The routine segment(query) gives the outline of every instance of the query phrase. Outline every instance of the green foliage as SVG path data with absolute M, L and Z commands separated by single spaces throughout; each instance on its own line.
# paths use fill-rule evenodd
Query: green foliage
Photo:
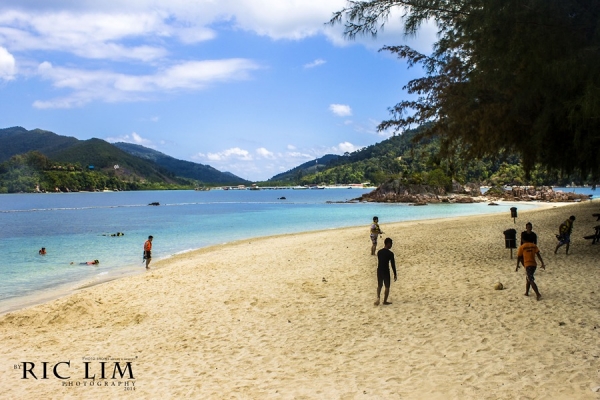
M 82 168 L 77 164 L 61 163 L 53 162 L 39 152 L 31 152 L 26 154 L 14 156 L 0 165 L 0 193 L 11 193 L 40 191 L 44 192 L 67 191 L 87 191 L 118 190 L 151 190 L 174 189 L 191 189 L 197 186 L 197 182 L 190 180 L 183 180 L 179 179 L 178 183 L 172 183 L 161 181 L 144 181 L 133 175 L 118 175 L 112 170 L 111 174 L 98 170 L 90 170 L 86 168 Z
M 228 185 L 249 184 L 250 182 L 227 172 L 221 172 L 210 166 L 176 159 L 154 150 L 135 144 L 119 142 L 112 145 L 131 155 L 150 161 L 172 172 L 177 176 L 191 179 L 218 185 Z
M 517 154 L 522 161 L 523 170 L 528 174 L 540 167 L 553 173 L 591 175 L 596 182 L 600 175 L 600 2 L 575 0 L 412 0 L 372 0 L 368 1 L 348 1 L 348 7 L 334 13 L 331 24 L 344 23 L 346 35 L 351 38 L 361 34 L 376 35 L 385 23 L 393 8 L 402 8 L 404 26 L 407 34 L 414 34 L 426 21 L 435 21 L 438 29 L 438 40 L 431 55 L 420 54 L 407 46 L 386 46 L 382 49 L 405 59 L 409 66 L 422 65 L 426 75 L 409 82 L 405 89 L 412 97 L 390 108 L 392 118 L 379 124 L 379 130 L 393 129 L 397 130 L 428 124 L 425 134 L 441 138 L 441 154 L 446 157 L 461 152 L 463 159 L 490 157 L 501 162 L 508 156 Z
M 470 183 L 479 183 L 483 185 L 559 185 L 592 183 L 591 176 L 581 176 L 577 174 L 559 175 L 536 165 L 527 177 L 520 158 L 514 155 L 506 155 L 503 161 L 498 161 L 491 157 L 485 157 L 478 159 L 465 158 L 465 153 L 458 151 L 450 156 L 440 157 L 441 140 L 435 137 L 418 140 L 423 129 L 410 130 L 399 136 L 395 136 L 376 144 L 338 158 L 332 159 L 325 168 L 316 173 L 299 176 L 298 184 L 340 184 L 359 183 L 367 181 L 376 186 L 390 180 L 399 180 L 404 184 L 424 184 L 443 187 L 447 190 L 451 189 L 453 180 L 461 184 Z

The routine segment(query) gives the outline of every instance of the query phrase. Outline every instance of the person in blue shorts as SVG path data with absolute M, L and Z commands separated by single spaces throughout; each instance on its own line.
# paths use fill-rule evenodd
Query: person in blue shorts
M 572 232 L 574 222 L 576 218 L 572 215 L 559 226 L 559 234 L 556 236 L 559 241 L 555 249 L 554 254 L 556 254 L 558 250 L 562 245 L 566 245 L 566 254 L 569 254 L 570 241 L 570 237 Z

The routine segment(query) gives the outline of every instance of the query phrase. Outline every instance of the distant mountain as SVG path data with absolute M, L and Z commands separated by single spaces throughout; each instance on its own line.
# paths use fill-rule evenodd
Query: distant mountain
M 13 127 L 11 128 L 0 129 L 0 162 L 4 162 L 14 155 L 23 154 L 33 150 L 36 150 L 46 155 L 50 153 L 56 152 L 74 145 L 80 141 L 73 137 L 61 136 L 48 131 L 37 129 L 29 131 L 21 127 Z
M 139 158 L 151 161 L 174 173 L 175 175 L 200 181 L 206 183 L 210 183 L 226 185 L 249 184 L 250 182 L 228 172 L 221 172 L 210 166 L 191 162 L 177 159 L 160 152 L 140 145 L 122 142 L 113 143 L 113 145 L 126 152 Z
M 55 161 L 63 163 L 78 163 L 83 166 L 93 166 L 95 170 L 112 171 L 120 176 L 135 176 L 152 181 L 163 181 L 169 183 L 182 183 L 174 173 L 148 160 L 141 159 L 126 152 L 101 139 L 94 138 L 84 141 L 79 141 L 73 145 L 62 150 L 49 152 L 45 156 Z
M 153 181 L 164 181 L 168 183 L 178 183 L 177 177 L 192 179 L 200 181 L 206 184 L 245 184 L 249 182 L 228 172 L 223 173 L 209 166 L 176 159 L 154 150 L 148 149 L 142 146 L 124 143 L 112 144 L 100 139 L 95 138 L 83 141 L 72 137 L 58 135 L 52 132 L 39 129 L 29 130 L 18 126 L 9 128 L 0 129 L 0 163 L 4 162 L 16 155 L 23 154 L 33 151 L 38 151 L 50 159 L 58 162 L 69 163 L 78 163 L 83 166 L 93 165 L 96 170 L 114 171 L 121 175 L 127 175 Z M 118 169 L 114 168 L 118 164 Z
M 314 174 L 319 171 L 326 169 L 327 164 L 329 164 L 333 160 L 337 160 L 340 156 L 332 154 L 328 154 L 316 160 L 309 161 L 298 166 L 283 173 L 274 176 L 267 181 L 290 182 L 296 182 L 298 178 L 305 175 Z

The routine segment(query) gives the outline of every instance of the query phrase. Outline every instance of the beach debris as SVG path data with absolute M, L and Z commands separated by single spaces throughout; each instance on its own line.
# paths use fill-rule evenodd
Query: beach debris
M 503 290 L 504 288 L 503 284 L 501 282 L 497 282 L 496 284 L 495 282 L 494 289 L 497 290 Z
M 597 387 L 593 387 L 590 389 L 594 392 L 599 392 L 600 390 L 600 386 L 595 386 Z
M 564 322 L 559 322 L 559 326 L 563 326 L 567 324 Z
M 322 280 L 322 282 L 326 283 L 327 281 L 325 277 L 323 277 Z

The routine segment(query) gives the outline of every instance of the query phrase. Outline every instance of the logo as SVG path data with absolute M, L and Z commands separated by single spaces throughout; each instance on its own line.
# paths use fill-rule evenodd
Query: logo
M 91 357 L 85 356 L 79 361 L 66 360 L 60 361 L 24 361 L 14 365 L 14 369 L 19 371 L 19 379 L 31 381 L 48 380 L 55 380 L 60 386 L 68 388 L 83 387 L 110 387 L 130 391 L 135 390 L 135 365 L 137 357 L 130 358 L 106 357 Z

